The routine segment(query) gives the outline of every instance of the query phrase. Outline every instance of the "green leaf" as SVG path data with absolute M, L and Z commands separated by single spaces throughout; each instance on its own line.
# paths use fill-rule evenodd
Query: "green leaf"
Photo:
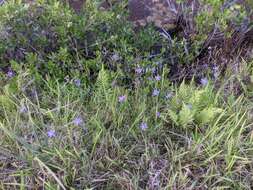
M 182 83 L 179 88 L 178 91 L 178 97 L 184 101 L 184 102 L 188 102 L 191 97 L 193 92 L 193 88 L 191 86 L 187 85 L 183 82 Z
M 179 124 L 183 126 L 184 127 L 188 124 L 192 122 L 193 120 L 193 116 L 194 116 L 193 112 L 190 107 L 184 104 L 183 105 L 181 111 L 179 113 Z
M 4 88 L 4 92 L 5 94 L 10 96 L 17 93 L 19 89 L 18 86 L 17 80 L 18 79 L 14 78 L 8 83 L 10 84 L 5 85 Z
M 171 120 L 177 125 L 178 125 L 178 116 L 174 111 L 170 110 L 169 109 L 168 113 Z
M 196 119 L 198 123 L 205 124 L 207 124 L 213 121 L 214 118 L 217 114 L 222 112 L 223 110 L 219 108 L 216 108 L 211 107 L 207 108 L 199 112 L 200 113 L 196 115 Z
M 15 105 L 9 97 L 5 95 L 0 95 L 0 107 L 4 107 L 6 109 L 11 110 L 15 108 Z

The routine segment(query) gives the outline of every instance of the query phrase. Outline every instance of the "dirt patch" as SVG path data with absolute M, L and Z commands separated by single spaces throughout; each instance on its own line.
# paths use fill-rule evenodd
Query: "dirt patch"
M 160 28 L 164 28 L 167 30 L 174 29 L 176 26 L 179 17 L 178 10 L 178 5 L 175 0 L 129 0 L 128 2 L 129 16 L 129 20 L 134 23 L 135 27 L 142 27 L 147 25 L 148 24 L 153 23 L 156 27 Z M 68 1 L 70 5 L 77 13 L 80 12 L 85 3 L 85 0 L 70 0 Z M 102 10 L 106 10 L 110 9 L 113 5 L 120 2 L 120 0 L 110 0 L 112 1 L 105 0 L 100 4 L 98 8 Z
M 130 16 L 129 19 L 130 21 L 134 22 L 135 26 L 139 27 L 140 26 L 145 26 L 150 23 L 152 23 L 157 27 L 161 28 L 165 28 L 167 30 L 174 29 L 176 26 L 179 17 L 178 16 L 178 6 L 175 1 L 157 0 L 130 0 L 128 4 Z
M 68 0 L 69 4 L 75 11 L 79 13 L 82 9 L 85 3 L 85 0 Z

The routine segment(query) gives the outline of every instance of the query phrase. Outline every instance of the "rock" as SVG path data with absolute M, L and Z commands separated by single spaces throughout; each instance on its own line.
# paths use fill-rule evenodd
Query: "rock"
M 72 7 L 78 14 L 82 9 L 84 5 L 85 1 L 86 0 L 68 0 L 70 7 Z
M 177 24 L 179 14 L 178 13 L 178 5 L 175 0 L 129 0 L 128 2 L 129 16 L 129 20 L 134 23 L 134 26 L 138 28 L 141 27 L 145 26 L 151 23 L 153 23 L 156 27 L 161 28 L 163 28 L 167 30 L 170 30 L 175 28 Z M 69 0 L 70 5 L 76 12 L 80 12 L 84 4 L 85 0 Z M 99 6 L 100 11 L 101 10 L 107 10 L 116 3 L 122 1 L 120 0 L 104 0 Z
M 178 18 L 178 6 L 175 1 L 171 0 L 129 0 L 128 9 L 129 7 L 129 13 L 130 15 L 129 20 L 133 22 L 136 27 L 140 27 L 145 26 L 148 24 L 153 23 L 156 27 L 161 28 L 168 30 L 174 29 L 176 26 Z

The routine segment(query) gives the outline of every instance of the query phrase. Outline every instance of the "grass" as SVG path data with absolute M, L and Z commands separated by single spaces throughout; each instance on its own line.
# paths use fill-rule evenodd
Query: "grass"
M 212 84 L 197 87 L 193 84 L 184 84 L 179 87 L 171 85 L 164 78 L 149 85 L 142 85 L 131 91 L 111 83 L 117 80 L 117 76 L 113 79 L 105 70 L 101 70 L 95 87 L 92 91 L 88 88 L 71 83 L 60 83 L 49 79 L 43 82 L 44 89 L 40 89 L 32 79 L 33 77 L 28 71 L 20 73 L 8 82 L 19 87 L 12 93 L 10 87 L 5 87 L 4 91 L 1 96 L 1 121 L 0 125 L 1 133 L 1 182 L 2 188 L 11 189 L 15 188 L 20 189 L 44 187 L 46 189 L 87 189 L 91 188 L 98 189 L 154 189 L 219 188 L 250 189 L 251 185 L 252 153 L 252 139 L 251 110 L 252 104 L 246 95 L 235 96 L 232 92 L 229 96 L 224 96 L 224 86 L 214 90 Z M 208 91 L 208 96 L 204 95 L 199 97 L 204 101 L 193 101 L 192 108 L 205 106 L 209 103 L 219 108 L 219 113 L 210 119 L 210 112 L 203 116 L 203 122 L 189 116 L 188 111 L 182 111 L 184 106 L 192 97 L 196 99 L 196 94 L 201 94 Z M 170 112 L 175 109 L 175 100 L 180 111 L 174 113 L 179 116 L 179 123 L 174 122 Z M 160 88 L 159 96 L 151 96 L 153 87 Z M 127 96 L 123 102 L 119 102 L 119 97 L 123 95 Z M 147 128 L 140 128 L 142 123 L 147 123 Z M 171 97 L 165 98 L 167 92 L 172 93 Z M 34 89 L 33 93 L 27 92 L 27 89 Z M 53 130 L 53 136 L 48 134 L 49 130 Z M 75 118 L 83 118 L 77 123 Z M 185 102 L 181 107 L 179 101 Z M 200 115 L 198 110 L 196 117 Z M 156 115 L 159 110 L 160 116 Z
M 8 44 L 22 50 L 26 57 L 6 57 L 6 51 L 1 48 L 0 101 L 0 189 L 74 189 L 181 189 L 253 189 L 252 178 L 253 137 L 252 124 L 252 63 L 250 59 L 245 60 L 239 57 L 233 58 L 237 64 L 227 65 L 225 71 L 208 69 L 197 77 L 187 78 L 181 81 L 171 82 L 170 77 L 172 66 L 166 58 L 167 47 L 163 48 L 157 57 L 151 59 L 153 48 L 157 43 L 166 44 L 161 38 L 158 32 L 151 28 L 143 29 L 133 41 L 130 35 L 134 35 L 128 25 L 122 28 L 117 28 L 116 21 L 109 16 L 114 12 L 108 12 L 108 33 L 103 34 L 94 23 L 105 21 L 101 15 L 90 10 L 84 20 L 91 15 L 93 19 L 88 29 L 99 36 L 92 43 L 95 47 L 88 50 L 89 56 L 83 52 L 84 44 L 69 45 L 70 39 L 82 38 L 79 26 L 75 19 L 79 17 L 65 7 L 66 20 L 70 19 L 77 25 L 66 33 L 57 23 L 50 25 L 52 31 L 56 28 L 60 30 L 55 46 L 50 47 L 53 52 L 49 53 L 42 42 L 33 42 L 39 53 L 28 48 L 29 43 L 14 40 L 14 36 L 22 31 L 30 32 L 29 28 L 26 29 L 15 27 L 16 19 L 7 23 L 4 16 L 0 26 L 14 27 L 7 39 Z M 58 9 L 54 10 L 53 6 L 64 6 L 47 4 L 41 25 L 60 13 Z M 0 15 L 13 15 L 9 10 L 15 9 L 15 4 L 11 3 L 0 9 Z M 195 67 L 194 62 L 181 62 L 179 58 L 179 64 Z M 115 39 L 103 42 L 109 35 L 118 34 Z M 0 48 L 7 42 L 1 41 Z M 69 41 L 63 41 L 67 35 Z M 71 67 L 64 71 L 66 65 Z M 28 18 L 25 14 L 23 22 Z M 146 48 L 140 48 L 147 43 Z M 38 21 L 33 21 L 34 26 Z M 65 23 L 64 19 L 59 23 Z

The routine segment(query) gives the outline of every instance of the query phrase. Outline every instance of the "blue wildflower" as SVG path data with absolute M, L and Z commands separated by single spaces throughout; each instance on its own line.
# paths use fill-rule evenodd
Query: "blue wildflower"
M 170 99 L 173 95 L 170 91 L 169 93 L 167 93 L 165 97 L 166 99 Z
M 122 103 L 126 101 L 126 95 L 121 95 L 123 96 L 119 96 L 118 99 L 119 102 Z
M 151 77 L 146 78 L 150 81 L 152 81 L 154 79 Z
M 111 56 L 112 61 L 116 61 L 115 62 L 120 60 L 120 58 L 119 54 L 115 53 Z
M 74 83 L 77 87 L 80 87 L 81 85 L 81 80 L 80 79 L 76 79 L 75 78 Z
M 83 123 L 83 119 L 79 116 L 80 117 L 76 117 L 73 121 L 73 123 L 75 126 L 79 126 Z
M 160 92 L 158 89 L 154 89 L 152 93 L 152 96 L 158 96 Z
M 202 78 L 200 81 L 200 82 L 202 86 L 206 86 L 208 83 L 208 79 L 206 78 Z
M 50 138 L 52 138 L 56 136 L 56 134 L 55 130 L 51 130 L 47 131 L 47 136 Z
M 152 73 L 154 74 L 156 72 L 156 68 L 154 66 L 151 70 Z
M 161 115 L 161 113 L 157 111 L 156 114 L 157 117 L 160 117 Z
M 135 71 L 137 74 L 141 74 L 143 71 L 144 70 L 140 67 L 139 67 L 135 69 Z
M 7 73 L 7 77 L 11 78 L 15 76 L 15 73 L 11 70 L 10 69 Z
M 21 112 L 19 113 L 26 113 L 28 111 L 26 107 L 27 106 L 22 106 L 19 111 Z
M 161 79 L 161 77 L 162 76 L 159 75 L 155 76 L 155 80 L 158 81 L 162 80 Z
M 148 127 L 147 123 L 143 122 L 139 125 L 141 126 L 139 126 L 142 131 L 145 131 Z

